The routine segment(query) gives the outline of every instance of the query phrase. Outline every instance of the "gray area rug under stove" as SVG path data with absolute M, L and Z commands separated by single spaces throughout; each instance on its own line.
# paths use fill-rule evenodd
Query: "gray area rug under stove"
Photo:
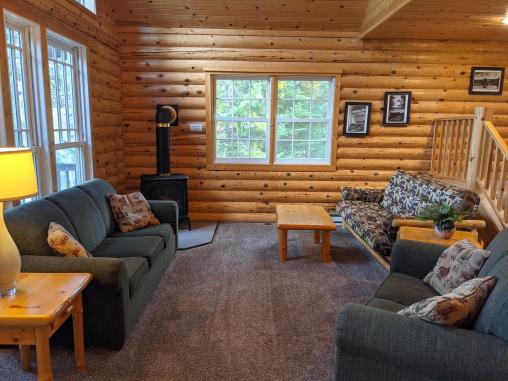
M 369 257 L 351 235 L 340 228 L 331 235 L 333 263 L 321 263 L 319 246 L 312 244 L 312 232 L 289 232 L 289 260 L 282 265 L 278 260 L 277 234 L 273 224 L 220 224 L 213 243 L 178 253 L 122 351 L 114 352 L 99 348 L 88 347 L 86 351 L 88 371 L 81 374 L 75 370 L 72 349 L 52 347 L 53 370 L 56 380 L 266 380 L 332 380 L 335 349 L 333 335 L 335 314 L 347 302 L 364 303 L 372 296 L 387 273 L 374 259 Z M 19 355 L 16 349 L 2 347 L 0 351 L 0 380 L 36 380 L 36 371 L 24 372 L 20 370 Z
M 186 250 L 191 248 L 200 246 L 208 244 L 212 242 L 217 228 L 218 224 L 217 222 L 192 222 L 192 230 L 185 229 L 185 230 L 179 229 L 179 250 Z

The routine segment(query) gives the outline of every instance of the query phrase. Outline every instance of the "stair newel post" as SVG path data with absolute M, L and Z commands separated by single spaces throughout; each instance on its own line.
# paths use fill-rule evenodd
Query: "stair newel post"
M 466 182 L 467 188 L 475 192 L 477 188 L 477 180 L 479 168 L 479 164 L 481 155 L 481 138 L 483 127 L 483 123 L 486 117 L 492 118 L 492 111 L 482 107 L 477 107 L 475 111 L 471 134 L 471 138 L 469 146 L 469 161 L 467 169 Z

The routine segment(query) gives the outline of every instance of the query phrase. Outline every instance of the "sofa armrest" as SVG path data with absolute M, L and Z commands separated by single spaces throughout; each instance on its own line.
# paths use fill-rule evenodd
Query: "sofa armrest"
M 41 273 L 45 272 L 60 273 L 91 273 L 94 277 L 93 282 L 105 287 L 112 288 L 116 290 L 128 289 L 127 271 L 125 265 L 120 259 L 114 258 L 96 258 L 98 257 L 85 258 L 48 256 L 22 255 L 22 267 L 20 271 Z
M 338 314 L 335 323 L 335 338 L 337 349 L 336 380 L 354 379 L 350 375 L 359 374 L 389 374 L 393 377 L 387 379 L 408 379 L 408 375 L 418 376 L 418 379 L 455 380 L 495 380 L 508 379 L 508 344 L 502 340 L 491 335 L 463 329 L 439 326 L 421 320 L 398 315 L 394 313 L 362 305 L 347 304 Z
M 341 192 L 342 200 L 347 201 L 355 201 L 372 202 L 379 203 L 382 201 L 384 194 L 384 189 L 362 188 L 347 187 L 343 187 Z
M 433 228 L 435 224 L 431 221 L 425 221 L 414 219 L 415 218 L 409 219 L 405 219 L 395 218 L 392 222 L 392 226 L 398 228 L 404 226 L 418 227 L 429 228 Z M 486 229 L 486 222 L 483 220 L 463 220 L 454 224 L 457 229 Z
M 173 227 L 175 235 L 176 241 L 176 248 L 178 248 L 178 239 L 179 217 L 179 210 L 177 202 L 172 200 L 148 200 L 148 201 L 153 212 L 161 223 L 169 223 Z
M 439 245 L 407 240 L 397 240 L 392 248 L 390 272 L 397 272 L 413 276 L 422 279 L 432 270 L 441 254 L 446 248 Z

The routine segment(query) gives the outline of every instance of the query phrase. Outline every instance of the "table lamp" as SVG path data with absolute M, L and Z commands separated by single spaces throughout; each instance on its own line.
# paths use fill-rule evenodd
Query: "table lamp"
M 8 201 L 12 201 L 36 195 L 38 191 L 37 183 L 32 152 L 31 148 L 0 148 L 0 297 L 12 295 L 16 293 L 15 282 L 16 278 L 20 271 L 21 265 L 21 260 L 18 248 L 10 235 L 4 222 L 3 209 L 3 202 Z

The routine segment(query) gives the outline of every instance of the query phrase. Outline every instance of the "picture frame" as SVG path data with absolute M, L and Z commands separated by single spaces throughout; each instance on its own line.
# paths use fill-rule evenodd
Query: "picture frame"
M 469 93 L 471 95 L 502 95 L 503 90 L 505 67 L 472 67 L 470 76 Z
M 383 126 L 388 126 L 401 127 L 406 126 L 410 123 L 411 100 L 412 92 L 385 92 L 384 98 L 383 119 Z
M 372 106 L 372 103 L 368 102 L 345 102 L 344 118 L 343 131 L 343 135 L 351 137 L 359 137 L 368 135 L 368 133 L 370 126 L 370 122 Z

